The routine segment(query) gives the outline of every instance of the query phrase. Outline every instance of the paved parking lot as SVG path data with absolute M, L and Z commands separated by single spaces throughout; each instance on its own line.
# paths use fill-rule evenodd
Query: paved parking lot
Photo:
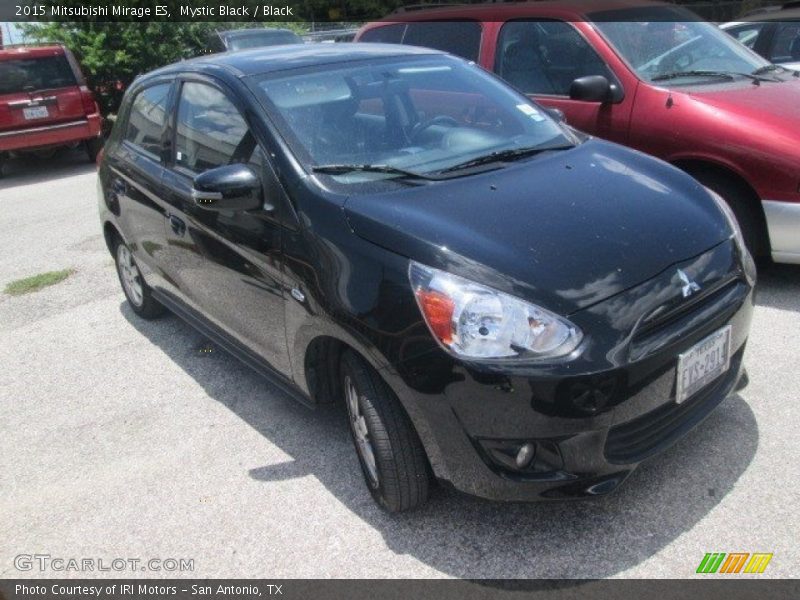
M 438 490 L 424 510 L 401 516 L 388 516 L 375 506 L 363 486 L 341 406 L 311 411 L 282 396 L 259 377 L 171 315 L 153 323 L 139 320 L 125 305 L 97 220 L 94 169 L 79 152 L 45 162 L 13 163 L 0 183 L 0 284 L 45 271 L 74 267 L 76 273 L 64 282 L 30 295 L 0 298 L 0 577 L 82 575 L 78 573 L 20 572 L 14 568 L 15 555 L 37 553 L 66 558 L 194 558 L 194 577 L 690 577 L 706 552 L 774 552 L 774 558 L 762 577 L 794 577 L 800 566 L 798 505 L 800 396 L 798 333 L 800 329 L 800 268 L 776 267 L 762 277 L 752 335 L 746 356 L 751 385 L 725 402 L 705 423 L 674 448 L 643 466 L 617 494 L 601 500 L 541 505 L 501 505 Z M 164 576 L 156 571 L 134 575 Z

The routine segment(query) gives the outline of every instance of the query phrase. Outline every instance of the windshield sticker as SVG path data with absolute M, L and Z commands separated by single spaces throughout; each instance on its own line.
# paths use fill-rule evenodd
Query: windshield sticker
M 537 110 L 533 107 L 527 104 L 518 104 L 517 106 L 518 110 L 531 117 L 535 122 L 544 121 L 545 117 Z

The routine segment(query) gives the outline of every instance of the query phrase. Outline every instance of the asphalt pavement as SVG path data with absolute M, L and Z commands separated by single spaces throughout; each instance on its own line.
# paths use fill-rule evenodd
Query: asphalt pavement
M 676 446 L 642 466 L 615 495 L 595 500 L 542 504 L 496 504 L 437 489 L 423 510 L 394 517 L 376 507 L 363 485 L 341 405 L 312 411 L 294 402 L 172 315 L 151 323 L 138 319 L 126 306 L 97 218 L 94 169 L 81 153 L 64 153 L 49 161 L 12 162 L 0 184 L 0 289 L 11 281 L 46 271 L 75 268 L 75 275 L 52 287 L 24 296 L 0 295 L 0 577 L 163 576 L 220 577 L 426 577 L 515 578 L 691 577 L 706 552 L 770 552 L 775 554 L 764 574 L 732 577 L 794 577 L 800 567 L 798 502 L 800 399 L 800 267 L 775 267 L 762 275 L 752 332 L 745 358 L 751 384 L 722 404 L 709 419 Z M 116 559 L 192 559 L 193 571 L 133 570 L 95 572 L 40 570 L 19 571 L 19 556 L 32 554 L 110 562 Z

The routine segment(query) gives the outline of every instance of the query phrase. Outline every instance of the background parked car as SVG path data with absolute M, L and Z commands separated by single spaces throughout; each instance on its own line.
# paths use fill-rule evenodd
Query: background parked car
M 71 52 L 62 45 L 36 46 L 23 46 L 0 47 L 0 176 L 3 162 L 11 152 L 41 152 L 60 147 L 84 144 L 89 159 L 94 161 L 102 145 L 100 112 L 94 96 L 87 87 L 77 62 Z
M 253 28 L 251 29 L 240 29 L 220 31 L 216 31 L 209 36 L 209 48 L 211 52 L 218 52 L 233 51 L 251 48 L 303 43 L 302 38 L 292 31 L 287 29 L 267 28 Z
M 750 15 L 744 20 L 721 25 L 722 29 L 750 48 L 774 63 L 793 69 L 800 70 L 800 2 L 794 2 L 787 5 L 782 9 L 759 12 Z
M 610 1 L 591 3 L 543 2 L 480 6 L 461 6 L 412 12 L 367 25 L 358 34 L 357 41 L 399 43 L 433 47 L 478 62 L 545 106 L 562 110 L 571 125 L 591 134 L 634 147 L 680 167 L 725 198 L 735 212 L 753 255 L 800 264 L 800 110 L 800 77 L 769 62 L 687 10 L 665 3 L 622 3 Z

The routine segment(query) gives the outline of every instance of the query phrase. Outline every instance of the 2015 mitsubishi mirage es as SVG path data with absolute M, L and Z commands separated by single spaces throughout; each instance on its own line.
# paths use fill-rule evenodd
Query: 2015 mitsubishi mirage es
M 140 78 L 129 89 L 99 167 L 99 204 L 102 226 L 131 310 L 147 319 L 169 309 L 306 405 L 343 401 L 366 485 L 377 502 L 391 512 L 411 509 L 425 502 L 433 478 L 475 495 L 498 500 L 526 500 L 592 496 L 610 493 L 645 459 L 669 446 L 702 420 L 738 386 L 752 311 L 755 268 L 726 202 L 681 171 L 644 154 L 580 134 L 481 68 L 438 51 L 378 44 L 287 46 L 207 57 L 170 66 Z

